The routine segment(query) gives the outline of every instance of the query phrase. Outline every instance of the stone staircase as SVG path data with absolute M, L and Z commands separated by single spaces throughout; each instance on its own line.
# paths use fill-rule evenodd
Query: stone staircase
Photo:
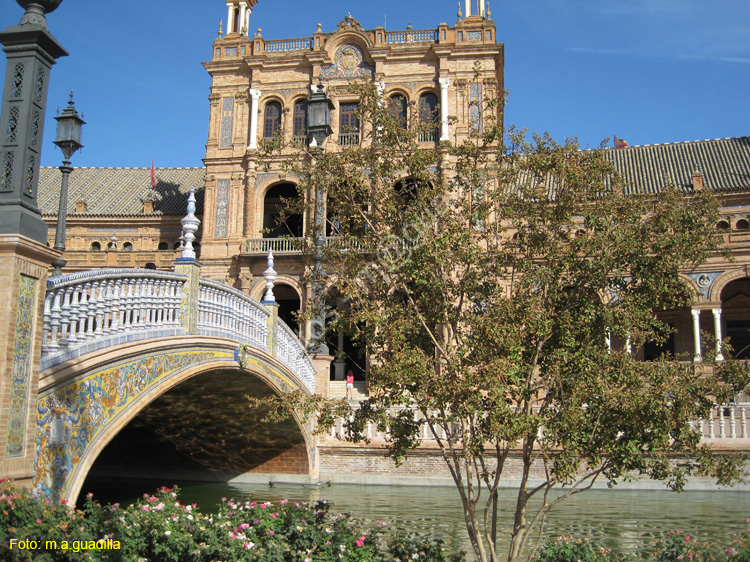
M 334 381 L 329 381 L 329 386 L 328 388 L 329 392 L 328 396 L 331 398 L 346 398 L 346 381 L 332 380 Z M 368 396 L 366 381 L 354 381 L 353 396 L 355 400 L 365 400 Z

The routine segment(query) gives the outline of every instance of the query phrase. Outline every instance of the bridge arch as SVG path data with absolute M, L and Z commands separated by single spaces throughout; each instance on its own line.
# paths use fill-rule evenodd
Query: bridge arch
M 308 387 L 279 359 L 258 348 L 243 346 L 242 368 L 238 363 L 237 342 L 229 338 L 198 336 L 182 336 L 121 345 L 98 351 L 58 365 L 42 373 L 38 403 L 34 492 L 47 497 L 75 501 L 95 460 L 110 441 L 139 413 L 160 396 L 181 383 L 196 376 L 230 368 L 246 370 L 249 376 L 256 376 L 278 393 L 298 390 L 310 394 Z M 311 425 L 295 419 L 305 441 L 308 473 L 315 477 L 318 467 L 315 441 Z

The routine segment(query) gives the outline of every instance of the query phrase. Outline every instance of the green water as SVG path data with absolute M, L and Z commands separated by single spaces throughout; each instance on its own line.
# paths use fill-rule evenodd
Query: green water
M 651 548 L 665 531 L 678 530 L 725 546 L 746 527 L 745 519 L 750 517 L 750 492 L 732 491 L 703 492 L 693 491 L 676 494 L 668 491 L 616 490 L 592 490 L 564 501 L 553 512 L 545 527 L 544 537 L 553 537 L 572 534 L 576 537 L 588 537 L 595 545 L 611 548 L 621 552 L 642 552 Z M 204 512 L 212 510 L 222 497 L 275 501 L 286 499 L 297 501 L 324 499 L 335 503 L 334 511 L 347 512 L 373 523 L 380 520 L 388 522 L 389 528 L 443 535 L 449 551 L 471 551 L 463 520 L 458 493 L 452 488 L 348 485 L 310 486 L 286 484 L 265 485 L 255 484 L 183 483 L 181 496 L 184 503 L 197 503 Z M 106 501 L 121 501 L 157 487 L 143 482 L 133 482 L 130 494 L 119 481 L 118 491 L 124 495 L 117 499 L 109 498 L 103 490 L 95 495 Z M 510 532 L 511 513 L 500 512 L 499 537 Z M 501 505 L 511 506 L 513 497 L 509 489 L 501 493 Z

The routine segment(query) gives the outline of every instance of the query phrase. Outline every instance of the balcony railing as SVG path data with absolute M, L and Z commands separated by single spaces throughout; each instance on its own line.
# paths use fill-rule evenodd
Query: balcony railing
M 338 144 L 341 146 L 354 146 L 359 145 L 360 141 L 360 135 L 357 131 L 357 133 L 345 133 L 339 134 L 338 139 Z
M 285 254 L 302 253 L 304 242 L 304 238 L 300 237 L 287 237 L 283 238 L 258 238 L 245 240 L 244 249 L 244 254 L 252 254 L 267 255 L 270 251 L 276 254 Z
M 312 50 L 313 46 L 313 38 L 296 38 L 294 39 L 287 39 L 266 41 L 264 47 L 264 52 L 280 52 L 300 50 Z
M 438 31 L 434 30 L 407 30 L 405 31 L 398 31 L 386 33 L 386 43 L 392 44 L 399 43 L 430 42 L 434 43 L 438 42 Z

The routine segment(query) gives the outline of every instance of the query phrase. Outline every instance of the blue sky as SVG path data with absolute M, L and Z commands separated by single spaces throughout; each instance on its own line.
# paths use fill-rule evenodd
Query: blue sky
M 615 134 L 635 145 L 750 135 L 750 1 L 733 0 L 490 0 L 490 9 L 506 51 L 505 85 L 509 92 L 505 121 L 537 131 L 549 130 L 555 138 L 578 136 L 582 146 L 597 147 L 602 140 Z M 76 107 L 84 112 L 83 150 L 73 156 L 73 166 L 119 166 L 150 167 L 152 158 L 157 167 L 200 166 L 205 149 L 210 79 L 200 63 L 209 59 L 220 20 L 227 18 L 224 0 L 129 0 L 125 1 L 65 0 L 48 18 L 50 30 L 70 53 L 52 68 L 42 165 L 59 166 L 62 153 L 53 145 L 56 107 L 65 108 L 71 87 L 75 92 Z M 378 2 L 274 0 L 260 0 L 251 16 L 251 30 L 260 27 L 266 40 L 310 36 L 319 22 L 327 33 L 349 12 L 368 29 L 387 23 L 388 30 L 435 28 L 439 22 L 454 23 L 457 17 L 456 0 L 382 0 Z M 0 30 L 17 23 L 24 12 L 14 0 L 0 0 Z M 5 74 L 5 58 L 1 58 L 0 71 Z

